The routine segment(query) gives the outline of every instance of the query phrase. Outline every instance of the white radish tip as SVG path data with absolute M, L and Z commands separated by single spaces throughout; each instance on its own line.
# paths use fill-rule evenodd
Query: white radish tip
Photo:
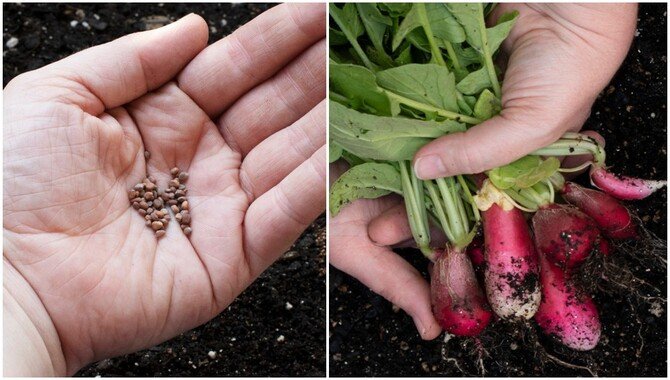
M 643 199 L 667 185 L 667 181 L 648 180 L 623 176 L 617 176 L 609 172 L 605 168 L 593 166 L 591 170 L 590 175 L 592 185 L 614 197 L 623 200 L 638 200 Z

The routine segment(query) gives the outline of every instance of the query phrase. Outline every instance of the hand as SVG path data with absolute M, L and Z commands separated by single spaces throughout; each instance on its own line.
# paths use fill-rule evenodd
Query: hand
M 505 3 L 498 6 L 490 19 L 495 20 L 504 12 L 519 10 L 519 17 L 509 37 L 503 44 L 502 51 L 508 60 L 502 88 L 503 111 L 499 115 L 464 132 L 443 137 L 426 145 L 415 154 L 414 168 L 418 177 L 426 179 L 476 173 L 504 165 L 553 142 L 567 131 L 578 131 L 589 115 L 590 109 L 598 94 L 608 83 L 624 59 L 632 39 L 636 24 L 637 4 L 559 4 L 513 4 Z
M 264 13 L 228 37 L 206 48 L 209 30 L 205 21 L 194 14 L 158 30 L 134 34 L 87 50 L 14 79 L 5 89 L 4 118 L 4 223 L 5 375 L 68 375 L 92 361 L 152 346 L 206 321 L 218 314 L 288 247 L 325 208 L 325 6 L 282 4 Z M 148 173 L 164 188 L 175 165 L 189 172 L 188 188 L 192 214 L 192 234 L 188 239 L 172 220 L 165 236 L 158 241 L 141 216 L 129 205 L 127 191 Z M 150 160 L 144 159 L 144 150 L 151 152 Z
M 412 317 L 422 339 L 435 339 L 442 331 L 431 310 L 429 285 L 419 272 L 411 265 L 391 250 L 388 246 L 399 244 L 411 236 L 401 198 L 388 196 L 383 198 L 374 200 L 360 199 L 343 208 L 339 214 L 330 220 L 329 229 L 329 260 L 332 265 L 356 278 L 371 289 L 402 309 Z M 368 224 L 380 215 L 385 222 L 389 217 L 393 221 L 404 216 L 404 223 L 388 223 L 389 231 L 381 232 L 372 226 L 371 237 L 374 232 L 381 240 L 375 241 L 368 237 Z M 346 169 L 342 163 L 332 164 L 330 173 L 332 184 Z M 384 240 L 386 235 L 392 239 L 402 236 L 402 240 Z

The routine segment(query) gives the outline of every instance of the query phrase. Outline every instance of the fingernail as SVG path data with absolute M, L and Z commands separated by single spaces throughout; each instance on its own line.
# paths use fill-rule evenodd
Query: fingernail
M 430 179 L 442 177 L 446 176 L 447 172 L 446 168 L 440 156 L 434 154 L 421 157 L 415 160 L 414 167 L 415 174 L 421 179 Z

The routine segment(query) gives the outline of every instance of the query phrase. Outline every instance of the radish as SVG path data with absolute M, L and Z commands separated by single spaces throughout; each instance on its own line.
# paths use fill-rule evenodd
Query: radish
M 576 206 L 582 211 L 593 219 L 606 237 L 614 239 L 625 239 L 638 237 L 637 227 L 628 209 L 622 205 L 613 197 L 600 191 L 584 188 L 572 182 L 566 182 L 561 192 L 564 199 L 568 202 Z
M 522 212 L 516 208 L 506 210 L 494 202 L 482 215 L 485 244 L 485 259 L 486 263 L 485 276 L 486 294 L 492 309 L 497 315 L 503 318 L 522 317 L 528 320 L 534 315 L 540 302 L 540 293 L 538 277 L 539 272 L 536 252 Z
M 637 200 L 646 198 L 657 190 L 665 186 L 668 182 L 664 181 L 647 180 L 623 176 L 618 176 L 608 171 L 603 167 L 594 165 L 590 172 L 590 177 L 593 185 L 607 193 L 619 199 L 626 200 Z
M 457 249 L 451 249 L 439 253 L 434 265 L 431 278 L 431 298 L 434 315 L 442 327 L 450 333 L 459 336 L 477 336 L 489 325 L 492 315 L 475 277 L 475 273 L 469 258 L 465 253 Z
M 566 278 L 567 273 L 551 263 L 540 254 L 542 294 L 542 301 L 534 319 L 546 334 L 553 336 L 566 346 L 575 350 L 584 351 L 593 349 L 598 343 L 601 333 L 601 328 L 597 308 L 589 295 L 581 292 Z
M 473 240 L 467 248 L 466 252 L 475 268 L 478 267 L 483 266 L 485 262 L 485 252 L 483 239 L 477 235 Z
M 535 241 L 538 252 L 549 260 L 552 264 L 557 265 L 565 269 L 572 269 L 584 262 L 591 252 L 599 242 L 600 232 L 597 226 L 593 220 L 573 206 L 556 204 L 552 204 L 542 207 L 535 213 L 532 219 L 532 224 L 535 235 Z

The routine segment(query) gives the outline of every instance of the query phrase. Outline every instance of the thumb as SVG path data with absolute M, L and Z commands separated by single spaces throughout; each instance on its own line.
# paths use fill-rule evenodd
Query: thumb
M 588 110 L 564 112 L 551 107 L 517 107 L 505 109 L 495 117 L 475 126 L 464 132 L 451 134 L 437 139 L 422 147 L 415 155 L 413 167 L 417 176 L 422 179 L 431 179 L 462 174 L 473 174 L 505 165 L 555 141 L 567 130 L 578 130 L 588 115 Z

